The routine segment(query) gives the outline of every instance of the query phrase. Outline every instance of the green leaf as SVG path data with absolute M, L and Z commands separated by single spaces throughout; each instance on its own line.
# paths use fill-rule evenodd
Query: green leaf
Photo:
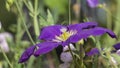
M 54 24 L 54 20 L 52 15 L 48 9 L 47 11 L 47 15 L 48 13 L 47 18 L 47 23 L 50 23 L 52 26 Z
M 46 19 L 41 16 L 40 17 L 39 21 L 40 19 L 40 25 L 43 26 L 54 25 L 55 23 L 52 15 L 50 11 L 48 9 L 47 12 L 47 19 Z
M 114 59 L 117 63 L 116 66 L 117 64 L 120 65 L 120 56 L 119 55 L 115 53 L 116 54 L 112 54 L 112 55 Z
M 6 7 L 9 12 L 10 10 L 10 9 L 14 2 L 14 0 L 7 0 L 6 3 Z

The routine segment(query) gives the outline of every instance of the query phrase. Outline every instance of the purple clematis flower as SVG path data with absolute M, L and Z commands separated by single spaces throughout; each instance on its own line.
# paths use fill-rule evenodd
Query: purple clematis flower
M 97 23 L 90 22 L 86 22 L 86 23 L 77 24 L 67 25 L 69 26 L 55 25 L 49 26 L 42 28 L 41 33 L 39 37 L 40 40 L 44 40 L 46 42 L 39 43 L 35 45 L 35 47 L 39 47 L 35 50 L 34 48 L 32 49 L 27 49 L 23 54 L 20 59 L 20 63 L 21 63 L 28 60 L 31 55 L 34 55 L 36 57 L 43 54 L 47 53 L 51 51 L 55 48 L 60 45 L 65 46 L 70 44 L 71 43 L 76 43 L 81 40 L 87 38 L 92 35 L 95 36 L 101 35 L 105 33 L 109 34 L 112 38 L 116 38 L 116 35 L 111 31 L 107 29 L 99 27 L 97 27 Z M 28 52 L 29 50 L 30 52 L 30 53 Z
M 99 0 L 87 0 L 88 6 L 92 8 L 94 8 L 98 6 L 99 2 Z
M 87 53 L 86 54 L 87 56 L 91 56 L 96 55 L 100 53 L 98 49 L 99 48 L 93 48 Z M 112 46 L 116 49 L 111 52 L 114 53 L 115 52 L 120 55 L 120 43 L 118 43 Z

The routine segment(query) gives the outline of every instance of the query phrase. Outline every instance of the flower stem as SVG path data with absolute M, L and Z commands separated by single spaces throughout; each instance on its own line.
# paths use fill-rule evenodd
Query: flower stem
M 69 0 L 69 26 L 71 23 L 71 6 L 70 8 L 71 4 L 71 0 Z M 76 64 L 76 59 L 75 58 L 69 45 L 68 46 L 68 47 L 72 56 L 73 60 L 73 63 Z
M 34 14 L 33 18 L 34 28 L 36 36 L 36 37 L 39 36 L 39 27 L 37 17 L 38 13 L 37 8 L 38 10 L 38 0 L 35 0 L 34 5 Z
M 112 15 L 108 8 L 104 7 L 102 8 L 106 11 L 107 15 L 107 27 L 108 29 L 112 29 L 112 22 L 111 18 L 112 20 Z
M 69 26 L 71 23 L 71 6 L 70 8 L 71 4 L 71 0 L 69 0 Z
M 35 44 L 35 43 L 32 38 L 29 32 L 24 20 L 22 16 L 24 15 L 22 14 L 19 6 L 16 0 L 15 3 L 15 4 L 17 8 L 20 15 L 20 17 L 23 22 L 23 24 L 25 28 L 29 38 L 31 41 L 34 46 Z
M 73 63 L 76 64 L 76 60 L 74 56 L 70 47 L 70 45 L 68 45 L 68 47 L 73 59 Z
M 2 49 L 0 45 L 0 49 L 3 54 L 3 55 L 10 66 L 12 68 L 13 68 L 13 67 L 8 58 L 4 51 Z
M 69 26 L 71 23 L 71 0 L 69 0 Z M 70 45 L 68 45 L 68 47 L 72 56 L 74 65 L 76 66 L 77 64 L 76 60 L 74 56 L 70 47 Z
M 112 64 L 111 64 L 113 68 L 118 68 L 117 65 L 115 65 L 113 61 L 112 62 L 110 52 L 107 52 L 106 55 L 109 60 Z

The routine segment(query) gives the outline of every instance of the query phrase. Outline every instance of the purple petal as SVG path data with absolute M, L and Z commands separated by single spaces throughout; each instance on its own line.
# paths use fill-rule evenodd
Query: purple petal
M 34 54 L 35 57 L 36 55 L 36 57 L 42 54 L 45 54 L 51 51 L 59 45 L 61 43 L 49 42 L 44 42 L 36 45 L 40 48 L 36 50 Z
M 98 27 L 97 27 L 93 29 L 89 31 L 87 31 L 91 33 L 91 35 L 95 36 L 102 35 L 106 33 L 113 38 L 117 38 L 116 37 L 115 33 L 110 30 L 104 28 Z
M 117 50 L 119 50 L 120 48 L 120 43 L 118 43 L 112 46 Z
M 97 26 L 97 23 L 93 22 L 84 22 L 86 23 L 73 24 L 68 26 L 69 31 L 70 30 L 74 30 L 81 31 L 82 29 L 86 29 L 93 28 Z
M 66 28 L 64 26 L 58 25 L 54 25 L 52 26 L 48 26 L 43 28 L 39 37 L 39 39 L 46 40 L 50 40 L 54 39 L 56 35 L 60 35 L 62 32 L 59 30 L 62 28 Z
M 85 39 L 89 37 L 90 35 L 90 33 L 85 30 L 86 31 L 82 31 L 74 35 L 69 38 L 64 42 L 63 43 L 62 45 L 65 46 L 70 44 L 68 43 L 75 43 L 82 39 Z
M 86 53 L 87 56 L 92 56 L 98 54 L 99 54 L 99 52 L 98 48 L 92 48 L 90 52 Z
M 69 44 L 70 43 L 75 43 L 82 39 L 85 39 L 92 35 L 95 36 L 97 36 L 102 35 L 106 33 L 110 35 L 112 38 L 116 38 L 116 35 L 110 30 L 104 28 L 98 27 L 96 27 L 92 29 L 87 29 L 89 30 L 85 29 L 87 30 L 82 30 L 82 31 L 72 36 L 65 41 L 62 45 L 64 46 Z
M 19 60 L 19 64 L 20 63 L 27 61 L 34 52 L 36 46 L 32 46 L 30 47 L 24 51 L 22 55 Z
M 87 0 L 87 2 L 89 6 L 89 7 L 94 8 L 98 6 L 99 2 L 98 0 Z

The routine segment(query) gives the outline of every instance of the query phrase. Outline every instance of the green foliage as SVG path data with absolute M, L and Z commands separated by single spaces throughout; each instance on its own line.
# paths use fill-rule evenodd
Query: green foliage
M 9 12 L 10 10 L 10 9 L 14 2 L 14 0 L 7 0 L 6 3 L 6 7 Z
M 21 0 L 0 0 L 0 21 L 2 25 L 0 32 L 9 32 L 12 34 L 13 38 L 11 39 L 7 39 L 7 42 L 9 46 L 10 50 L 8 53 L 3 52 L 0 52 L 0 68 L 46 68 L 46 67 L 50 68 L 51 66 L 51 61 L 52 61 L 53 65 L 53 67 L 58 67 L 59 62 L 59 58 L 56 54 L 56 51 L 53 52 L 55 53 L 50 53 L 50 55 L 46 55 L 41 56 L 36 59 L 36 58 L 32 56 L 25 64 L 18 64 L 19 59 L 21 55 L 25 50 L 27 48 L 30 46 L 34 45 L 37 43 L 41 42 L 41 40 L 38 40 L 39 32 L 40 34 L 40 29 L 45 26 L 53 25 L 58 24 L 62 24 L 63 26 L 62 21 L 64 24 L 68 24 L 68 5 L 70 5 L 70 7 L 72 18 L 77 18 L 76 17 L 74 13 L 74 11 L 76 10 L 72 9 L 76 3 L 72 2 L 75 0 L 71 0 L 72 3 L 67 3 L 70 1 L 68 0 Z M 71 62 L 71 68 L 74 68 L 76 64 L 77 65 L 76 68 L 79 68 L 79 66 L 82 68 L 88 68 L 86 67 L 93 68 L 119 68 L 120 66 L 120 56 L 114 52 L 115 53 L 111 53 L 112 50 L 114 50 L 113 47 L 114 44 L 120 42 L 120 28 L 119 30 L 120 24 L 120 10 L 119 8 L 120 4 L 120 0 L 111 1 L 113 0 L 108 1 L 100 0 L 106 4 L 101 4 L 101 7 L 93 9 L 87 8 L 89 7 L 85 4 L 86 2 L 86 0 L 77 0 L 77 3 L 80 3 L 80 18 L 76 19 L 74 20 L 77 21 L 79 20 L 79 22 L 88 21 L 95 21 L 99 23 L 97 24 L 104 26 L 104 27 L 114 31 L 115 32 L 117 36 L 117 40 L 115 39 L 111 39 L 108 35 L 104 35 L 99 37 L 96 37 L 90 36 L 89 39 L 85 39 L 84 42 L 85 40 L 84 44 L 80 45 L 79 44 L 75 44 L 77 50 L 72 52 L 75 58 L 75 63 L 73 62 Z M 93 47 L 99 48 L 100 54 L 98 55 L 89 57 L 85 55 L 86 53 L 90 51 L 90 49 L 95 48 Z M 111 58 L 112 56 L 117 63 L 118 64 L 112 63 L 111 62 Z M 54 60 L 50 60 L 52 59 L 50 57 L 51 55 Z M 71 20 L 74 21 L 73 19 Z M 102 9 L 102 13 L 101 11 Z
M 47 18 L 46 19 L 41 16 L 40 17 L 39 22 L 40 20 L 40 25 L 43 26 L 54 25 L 55 23 L 52 15 L 50 11 L 48 9 L 47 11 Z
M 66 7 L 68 3 L 68 0 L 59 0 L 61 1 L 55 0 L 44 0 L 44 3 L 53 10 L 57 12 L 59 14 L 63 14 L 67 12 L 66 8 L 67 9 Z

